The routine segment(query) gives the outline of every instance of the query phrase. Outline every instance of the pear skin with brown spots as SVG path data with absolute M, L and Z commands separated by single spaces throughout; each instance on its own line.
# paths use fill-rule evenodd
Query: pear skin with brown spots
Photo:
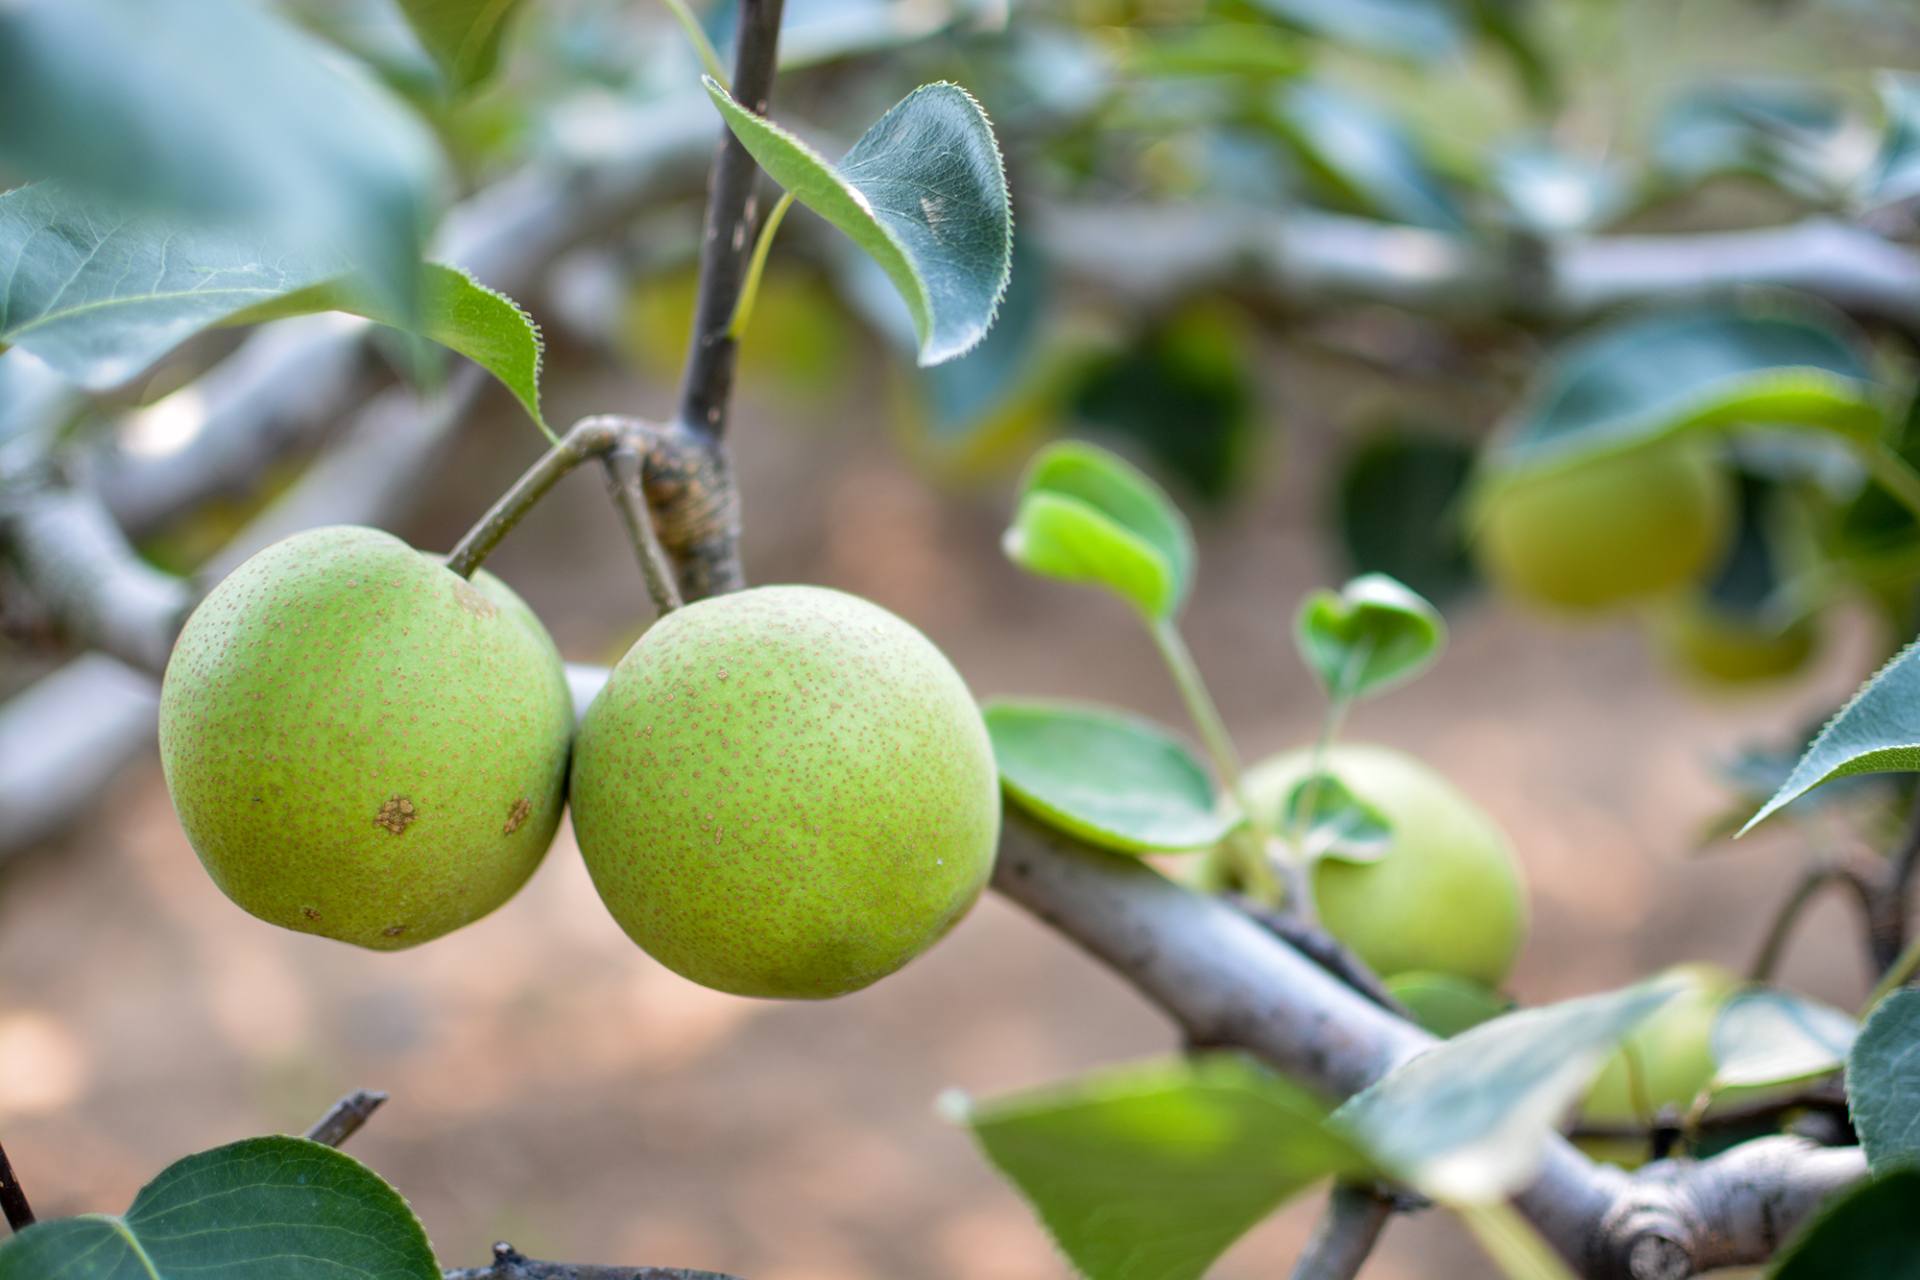
M 988 736 L 974 700 L 946 657 L 915 628 L 874 604 L 836 590 L 777 585 L 711 598 L 668 615 L 648 631 L 621 661 L 582 721 L 570 790 L 576 836 L 597 890 L 622 928 L 655 959 L 697 983 L 744 996 L 822 999 L 858 990 L 901 968 L 951 929 L 979 896 L 992 867 L 1000 826 L 1000 790 Z
M 166 670 L 160 705 L 160 752 L 170 793 L 187 836 L 217 885 L 244 910 L 271 923 L 384 951 L 414 946 L 469 923 L 504 903 L 530 876 L 551 842 L 561 814 L 572 725 L 571 702 L 560 657 L 537 617 L 507 586 L 483 572 L 468 581 L 389 534 L 369 528 L 331 527 L 296 534 L 251 557 L 211 592 L 185 625 Z

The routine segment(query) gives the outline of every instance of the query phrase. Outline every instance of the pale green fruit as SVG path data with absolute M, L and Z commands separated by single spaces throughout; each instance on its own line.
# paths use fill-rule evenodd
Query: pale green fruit
M 1518 599 L 1553 610 L 1591 612 L 1657 596 L 1699 580 L 1718 563 L 1732 532 L 1733 490 L 1712 449 L 1693 443 L 1669 443 L 1539 473 L 1496 474 L 1485 482 L 1476 500 L 1474 545 L 1482 567 L 1497 586 Z
M 1585 1124 L 1603 1129 L 1634 1129 L 1646 1126 L 1665 1109 L 1684 1115 L 1716 1073 L 1710 1036 L 1719 1011 L 1741 983 L 1734 974 L 1714 964 L 1685 964 L 1665 970 L 1657 980 L 1678 985 L 1679 991 L 1641 1023 L 1613 1055 L 1588 1091 L 1580 1113 Z M 1650 1153 L 1648 1141 L 1584 1137 L 1579 1145 L 1596 1158 L 1631 1167 L 1645 1161 Z
M 1520 870 L 1505 837 L 1494 822 L 1433 769 L 1397 751 L 1366 745 L 1337 745 L 1328 752 L 1326 767 L 1357 796 L 1380 810 L 1393 826 L 1389 847 L 1379 861 L 1361 864 L 1323 857 L 1312 869 L 1312 889 L 1321 923 L 1384 979 L 1419 970 L 1450 974 L 1496 988 L 1508 975 L 1525 936 L 1527 915 Z M 1287 794 L 1308 775 L 1312 752 L 1302 750 L 1276 757 L 1251 770 L 1244 781 L 1255 814 L 1279 830 Z
M 1801 617 L 1779 626 L 1722 611 L 1705 598 L 1688 598 L 1674 601 L 1651 618 L 1652 631 L 1665 657 L 1682 673 L 1711 685 L 1734 686 L 1766 682 L 1786 678 L 1804 669 L 1818 646 L 1819 631 L 1812 617 Z
M 436 938 L 493 910 L 525 883 L 550 843 L 561 813 L 572 715 L 562 662 L 537 618 L 506 586 L 482 572 L 469 582 L 389 534 L 368 528 L 332 527 L 295 534 L 250 558 L 214 589 L 189 619 L 172 654 L 162 687 L 159 734 L 166 779 L 184 830 L 216 884 L 245 910 L 272 923 L 385 951 Z
M 948 931 L 975 901 L 991 870 L 1000 824 L 1000 790 L 985 723 L 960 677 L 926 637 L 887 611 L 853 596 L 821 588 L 780 585 L 708 599 L 670 614 L 648 631 L 619 663 L 582 723 L 572 773 L 572 817 L 585 862 L 606 905 L 630 937 L 662 963 L 698 983 L 741 995 L 820 999 L 857 990 L 899 969 Z

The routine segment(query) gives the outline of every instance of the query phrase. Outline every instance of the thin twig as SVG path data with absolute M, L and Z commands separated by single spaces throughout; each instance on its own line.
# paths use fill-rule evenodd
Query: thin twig
M 1326 1208 L 1307 1247 L 1292 1272 L 1292 1280 L 1350 1280 L 1358 1274 L 1396 1208 L 1391 1198 L 1371 1186 L 1342 1182 L 1332 1188 Z
M 630 446 L 624 445 L 602 456 L 612 497 L 636 552 L 647 588 L 659 614 L 663 616 L 681 607 L 683 603 L 671 566 L 659 539 L 652 514 L 642 487 L 642 462 L 640 454 Z
M 382 1091 L 356 1090 L 338 1100 L 304 1135 L 310 1141 L 337 1148 L 361 1128 L 377 1109 L 388 1100 L 388 1095 Z
M 567 474 L 586 460 L 606 454 L 620 442 L 619 421 L 608 417 L 588 417 L 575 424 L 514 482 L 461 539 L 447 556 L 447 567 L 463 577 L 470 577 L 506 534 Z
M 1870 891 L 1854 868 L 1839 860 L 1823 859 L 1806 869 L 1777 910 L 1748 970 L 1748 977 L 1757 984 L 1769 981 L 1776 972 L 1799 921 L 1824 889 L 1839 883 L 1851 883 L 1863 900 Z
M 17 1233 L 32 1225 L 36 1218 L 3 1147 L 0 1147 L 0 1210 L 12 1231 Z
M 730 329 L 758 229 L 757 164 L 736 137 L 723 124 L 721 146 L 712 169 L 704 226 L 694 326 L 681 387 L 679 420 L 715 443 L 724 433 L 738 345 Z M 738 31 L 732 94 L 748 111 L 766 115 L 775 71 L 783 0 L 743 0 L 738 9 Z
M 1255 921 L 1320 967 L 1380 1007 L 1404 1019 L 1413 1021 L 1411 1012 L 1392 995 L 1384 983 L 1358 955 L 1319 925 L 1287 911 L 1264 909 L 1246 898 L 1230 897 L 1232 903 Z
M 488 1267 L 451 1269 L 444 1272 L 442 1280 L 736 1280 L 721 1273 L 677 1268 L 615 1266 L 553 1262 L 526 1258 L 509 1244 L 502 1242 L 494 1245 L 492 1262 Z

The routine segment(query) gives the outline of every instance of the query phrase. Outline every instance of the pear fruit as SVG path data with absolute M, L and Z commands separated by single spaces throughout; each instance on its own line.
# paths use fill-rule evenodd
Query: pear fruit
M 1581 1109 L 1581 1121 L 1595 1128 L 1632 1130 L 1646 1127 L 1664 1110 L 1683 1116 L 1716 1073 L 1711 1036 L 1720 1009 L 1742 984 L 1736 975 L 1717 965 L 1697 963 L 1674 966 L 1662 972 L 1656 981 L 1677 986 L 1677 992 L 1645 1019 L 1610 1057 L 1585 1096 Z M 1592 1157 L 1631 1168 L 1645 1162 L 1651 1150 L 1648 1140 L 1583 1136 L 1578 1144 Z
M 1734 492 L 1712 448 L 1696 442 L 1666 442 L 1619 455 L 1586 460 L 1559 469 L 1497 472 L 1484 479 L 1474 503 L 1474 546 L 1482 567 L 1493 582 L 1511 597 L 1553 612 L 1591 613 L 1651 598 L 1699 581 L 1717 565 L 1733 533 Z
M 808 586 L 771 586 L 703 600 L 668 615 L 642 636 L 614 670 L 582 722 L 572 771 L 571 804 L 578 843 L 601 898 L 628 936 L 663 964 L 697 983 L 742 996 L 824 999 L 857 990 L 900 968 L 947 932 L 976 900 L 991 870 L 1001 820 L 998 778 L 984 721 L 961 678 L 933 643 L 893 614 L 849 594 Z
M 1340 744 L 1329 749 L 1323 767 L 1389 820 L 1393 832 L 1380 859 L 1363 864 L 1326 856 L 1314 862 L 1310 883 L 1320 922 L 1385 980 L 1416 972 L 1448 974 L 1494 989 L 1507 977 L 1526 935 L 1527 913 L 1520 870 L 1504 834 L 1491 819 L 1434 770 L 1405 754 L 1377 746 Z M 1283 812 L 1289 792 L 1310 773 L 1313 753 L 1304 749 L 1272 758 L 1247 772 L 1244 788 L 1256 816 L 1276 831 L 1284 829 Z
M 328 527 L 295 534 L 250 558 L 214 589 L 186 622 L 167 667 L 161 694 L 159 738 L 167 785 L 186 834 L 216 884 L 245 911 L 277 925 L 381 950 L 409 948 L 490 913 L 522 886 L 548 848 L 561 815 L 572 721 L 571 702 L 560 657 L 538 619 L 505 585 L 481 572 L 468 581 L 389 534 L 368 527 Z

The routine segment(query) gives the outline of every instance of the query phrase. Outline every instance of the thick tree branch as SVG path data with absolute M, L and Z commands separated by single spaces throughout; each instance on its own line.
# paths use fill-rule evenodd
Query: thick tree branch
M 192 603 L 193 593 L 183 581 L 148 566 L 136 555 L 106 509 L 92 493 L 71 487 L 56 477 L 24 477 L 13 480 L 0 498 L 0 536 L 25 580 L 66 629 L 83 643 L 146 671 L 159 672 L 164 666 L 173 635 Z
M 1137 298 L 1169 297 L 1208 283 L 1225 284 L 1289 301 L 1378 303 L 1453 316 L 1513 315 L 1570 321 L 1625 303 L 1768 285 L 1802 290 L 1848 311 L 1920 332 L 1920 255 L 1858 227 L 1825 218 L 1751 231 L 1608 236 L 1542 246 L 1543 257 L 1523 263 L 1456 234 L 1300 209 L 1279 210 L 1200 206 L 1120 206 L 1073 204 L 1040 209 L 1033 218 L 1052 258 L 1067 270 Z
M 1396 1208 L 1391 1198 L 1376 1188 L 1343 1182 L 1333 1186 L 1325 1211 L 1291 1275 L 1291 1280 L 1353 1280 L 1374 1248 Z
M 1012 816 L 992 881 L 997 889 L 1067 936 L 1166 1011 L 1194 1040 L 1241 1045 L 1280 1070 L 1338 1097 L 1348 1097 L 1433 1041 L 1427 1034 L 1385 1012 L 1228 906 L 1180 887 L 1141 863 L 1085 849 Z M 1857 1148 L 1826 1149 L 1786 1137 L 1756 1140 L 1706 1162 L 1660 1162 L 1635 1177 L 1590 1161 L 1561 1139 L 1550 1139 L 1536 1179 L 1515 1202 L 1544 1237 L 1583 1274 L 1608 1280 L 1678 1280 L 1709 1267 L 1761 1263 L 1824 1198 L 1864 1176 L 1865 1162 Z

